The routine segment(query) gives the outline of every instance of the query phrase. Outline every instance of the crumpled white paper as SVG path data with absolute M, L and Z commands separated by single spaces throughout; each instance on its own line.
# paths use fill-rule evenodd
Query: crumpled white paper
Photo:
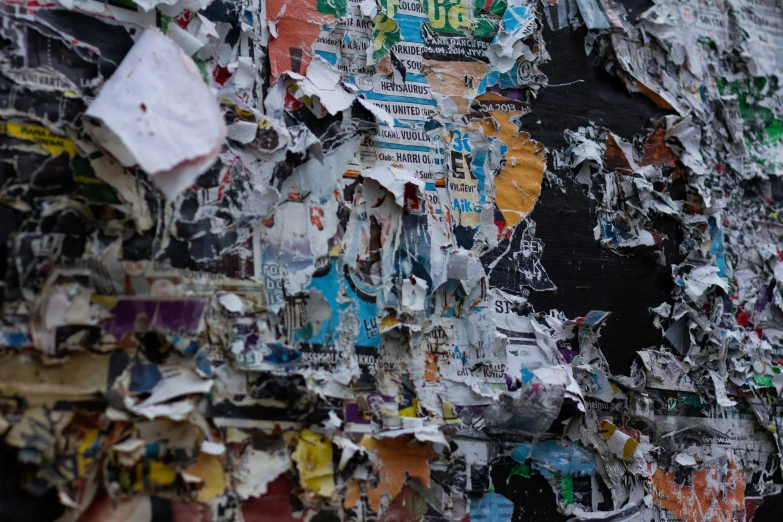
M 221 150 L 226 131 L 217 98 L 203 80 L 195 64 L 176 43 L 154 28 L 147 28 L 87 110 L 85 127 L 95 140 L 125 167 L 139 165 L 168 199 L 172 199 L 191 184 L 213 164 Z

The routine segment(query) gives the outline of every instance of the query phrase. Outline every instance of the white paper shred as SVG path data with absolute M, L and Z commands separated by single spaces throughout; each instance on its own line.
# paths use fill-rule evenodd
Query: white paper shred
M 414 176 L 416 175 L 404 169 L 388 166 L 380 166 L 363 169 L 361 173 L 363 177 L 377 181 L 379 183 L 392 194 L 397 205 L 401 207 L 404 205 L 405 186 L 409 184 L 416 186 L 418 189 L 423 190 L 425 186 L 424 182 Z
M 198 69 L 190 58 L 184 54 L 178 45 L 154 28 L 148 28 L 142 35 L 86 111 L 86 127 L 99 144 L 126 166 L 137 165 L 147 173 L 167 198 L 171 199 L 194 182 L 197 177 L 212 165 L 221 149 L 226 130 L 216 97 L 204 82 Z
M 682 466 L 695 466 L 697 462 L 693 456 L 684 453 L 676 454 L 675 461 Z
M 709 372 L 715 387 L 716 400 L 719 405 L 725 407 L 731 407 L 737 405 L 736 401 L 729 399 L 726 388 L 725 380 L 717 373 L 715 371 L 709 370 Z
M 424 310 L 425 301 L 427 286 L 424 280 L 414 276 L 411 276 L 403 280 L 402 285 L 402 306 L 411 311 L 419 311 Z
M 238 313 L 244 310 L 244 304 L 242 300 L 238 295 L 232 293 L 228 293 L 220 296 L 218 299 L 221 305 L 228 311 L 234 313 Z
M 268 484 L 287 471 L 291 466 L 291 460 L 286 452 L 267 452 L 247 447 L 242 455 L 237 470 L 233 473 L 237 481 L 236 492 L 241 498 L 258 497 L 266 493 Z

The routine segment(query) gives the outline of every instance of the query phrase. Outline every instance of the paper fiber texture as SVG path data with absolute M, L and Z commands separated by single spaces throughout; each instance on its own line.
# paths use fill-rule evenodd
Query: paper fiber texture
M 5 450 L 18 464 L 13 487 L 37 498 L 55 498 L 60 522 L 467 521 L 558 520 L 749 522 L 762 504 L 781 491 L 780 393 L 783 389 L 783 107 L 780 88 L 783 11 L 780 0 L 660 0 L 634 18 L 615 0 L 164 0 L 0 2 L 0 199 L 6 236 L 0 341 L 0 424 Z M 535 208 L 568 177 L 591 199 L 590 240 L 598 253 L 667 264 L 666 245 L 676 245 L 668 299 L 648 311 L 661 336 L 656 346 L 627 345 L 638 356 L 628 376 L 612 371 L 600 345 L 601 329 L 611 328 L 612 310 L 534 310 L 532 293 L 558 291 L 548 246 L 536 233 Z M 552 87 L 539 66 L 550 60 L 544 34 L 557 38 L 586 34 L 585 49 L 619 84 L 669 112 L 628 137 L 596 124 L 568 130 L 559 149 L 536 135 L 536 96 Z M 656 230 L 661 218 L 676 223 L 677 239 Z

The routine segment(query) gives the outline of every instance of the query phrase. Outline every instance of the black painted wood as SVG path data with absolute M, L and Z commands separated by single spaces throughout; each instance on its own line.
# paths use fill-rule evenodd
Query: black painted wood
M 667 265 L 661 266 L 651 258 L 623 257 L 600 247 L 593 234 L 596 223 L 594 205 L 581 186 L 574 183 L 566 174 L 559 173 L 567 192 L 546 185 L 530 218 L 537 224 L 536 236 L 545 243 L 542 264 L 558 288 L 556 292 L 535 292 L 529 297 L 537 312 L 556 308 L 570 317 L 582 316 L 591 310 L 605 310 L 614 313 L 602 331 L 601 346 L 613 373 L 627 373 L 638 349 L 661 344 L 661 334 L 653 327 L 648 308 L 657 306 L 669 298 L 672 286 L 670 264 L 676 262 L 678 227 L 674 221 L 659 221 L 655 228 L 670 238 L 664 243 Z M 532 105 L 532 112 L 522 121 L 522 128 L 551 150 L 566 146 L 564 131 L 592 124 L 606 127 L 629 141 L 635 134 L 645 134 L 665 112 L 642 95 L 630 95 L 622 81 L 606 72 L 597 56 L 587 56 L 583 47 L 587 29 L 552 31 L 546 28 L 544 36 L 552 60 L 541 68 L 553 85 L 542 90 Z M 644 2 L 629 2 L 628 8 L 631 15 L 641 12 Z

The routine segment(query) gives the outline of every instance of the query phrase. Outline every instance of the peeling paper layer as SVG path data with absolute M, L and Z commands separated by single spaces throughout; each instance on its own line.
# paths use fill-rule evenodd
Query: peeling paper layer
M 8 471 L 0 497 L 0 519 L 19 517 L 6 508 L 29 497 L 40 511 L 26 516 L 63 522 L 189 520 L 208 522 L 352 521 L 407 522 L 543 520 L 657 522 L 751 521 L 783 491 L 780 470 L 783 373 L 783 192 L 781 188 L 781 1 L 657 1 L 637 16 L 615 0 L 387 0 L 145 1 L 106 4 L 84 0 L 0 3 L 0 203 L 5 207 L 5 272 L 0 333 L 0 425 Z M 565 41 L 586 33 L 587 64 L 604 66 L 617 84 L 669 111 L 659 120 L 610 129 L 591 124 L 566 130 L 559 151 L 532 129 L 553 129 L 557 122 L 541 121 L 539 93 L 550 86 L 541 66 L 571 68 L 577 57 L 546 51 L 548 34 Z M 594 310 L 562 299 L 564 268 L 582 278 L 612 278 L 592 267 L 655 266 L 664 276 L 648 281 L 667 299 L 648 311 L 661 341 L 644 347 L 632 334 L 622 341 L 637 360 L 623 376 L 602 350 L 602 333 L 614 329 L 625 301 Z M 543 237 L 532 217 L 552 231 L 551 207 L 535 210 L 543 193 L 560 210 L 586 196 L 596 258 Z M 561 309 L 536 309 L 542 291 Z M 584 25 L 588 32 L 554 34 Z

